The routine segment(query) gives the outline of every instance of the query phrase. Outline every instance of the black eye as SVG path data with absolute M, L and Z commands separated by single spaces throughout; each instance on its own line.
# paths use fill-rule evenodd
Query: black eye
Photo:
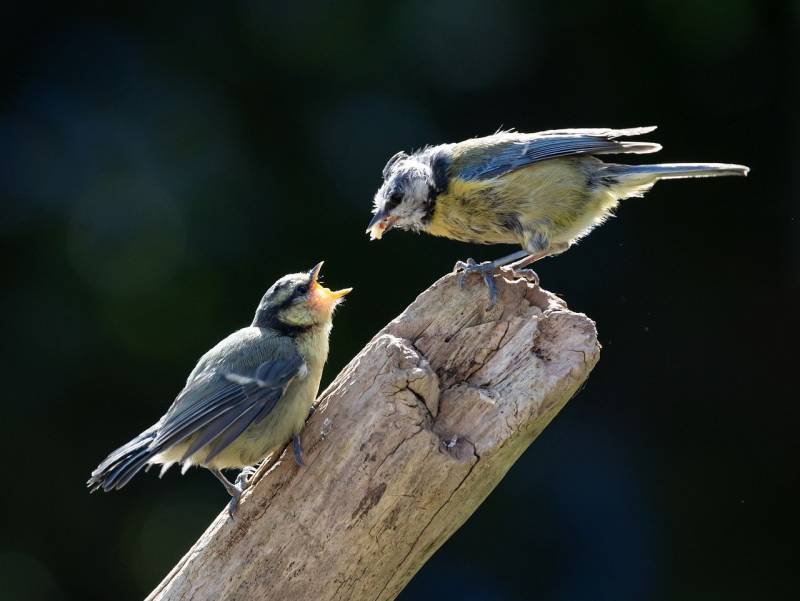
M 308 291 L 308 286 L 304 285 L 299 285 L 295 290 L 295 294 L 296 296 L 300 296 L 305 295 Z
M 402 202 L 403 198 L 403 194 L 399 191 L 395 191 L 390 195 L 389 199 L 388 204 L 393 207 L 398 205 Z

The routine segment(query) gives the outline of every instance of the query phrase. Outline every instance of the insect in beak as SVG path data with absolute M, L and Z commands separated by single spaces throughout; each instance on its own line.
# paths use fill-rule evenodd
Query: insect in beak
M 390 215 L 383 211 L 380 211 L 374 215 L 367 228 L 366 233 L 370 235 L 370 240 L 380 240 L 384 233 L 392 228 L 397 220 L 397 217 Z

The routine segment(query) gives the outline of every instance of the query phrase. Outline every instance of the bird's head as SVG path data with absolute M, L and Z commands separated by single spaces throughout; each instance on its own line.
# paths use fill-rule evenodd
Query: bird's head
M 425 156 L 416 154 L 410 156 L 404 152 L 399 152 L 390 159 L 383 170 L 383 183 L 374 198 L 373 217 L 366 230 L 371 240 L 380 239 L 385 232 L 392 228 L 396 228 L 416 231 L 423 230 L 432 213 L 435 198 L 441 187 L 441 182 L 437 182 L 434 164 Z
M 323 286 L 319 280 L 319 275 L 323 261 L 308 271 L 286 275 L 274 283 L 263 296 L 255 315 L 253 326 L 268 327 L 289 333 L 306 330 L 318 325 L 323 325 L 330 322 L 335 308 L 353 288 L 349 288 L 333 291 Z

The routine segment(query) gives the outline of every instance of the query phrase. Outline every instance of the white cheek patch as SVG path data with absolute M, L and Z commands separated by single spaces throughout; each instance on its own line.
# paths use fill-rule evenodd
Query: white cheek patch
M 428 194 L 428 182 L 422 177 L 413 178 L 409 183 L 411 188 L 405 193 L 413 199 L 415 206 L 419 206 L 427 200 Z

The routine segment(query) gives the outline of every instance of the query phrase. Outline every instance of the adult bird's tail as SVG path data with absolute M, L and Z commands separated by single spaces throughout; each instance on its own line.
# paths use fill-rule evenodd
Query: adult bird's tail
M 610 186 L 619 197 L 638 196 L 650 189 L 659 179 L 667 179 L 730 176 L 746 176 L 750 169 L 744 165 L 716 163 L 675 163 L 673 164 L 636 165 L 609 165 L 605 175 L 610 182 Z
M 93 471 L 87 485 L 91 492 L 101 489 L 107 491 L 121 488 L 131 480 L 147 463 L 157 452 L 149 447 L 156 436 L 157 425 L 154 425 L 129 442 L 113 452 Z

